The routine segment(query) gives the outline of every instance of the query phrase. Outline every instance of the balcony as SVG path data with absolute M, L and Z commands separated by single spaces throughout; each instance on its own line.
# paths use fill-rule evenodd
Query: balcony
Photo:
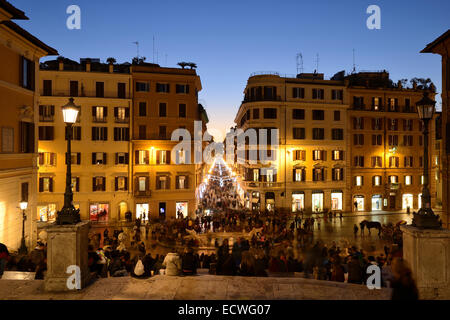
M 284 183 L 280 182 L 263 182 L 247 181 L 243 181 L 244 186 L 247 188 L 256 188 L 260 189 L 271 188 L 276 188 L 283 187 Z
M 252 102 L 269 101 L 281 101 L 281 96 L 277 95 L 278 96 L 270 96 L 266 97 L 261 95 L 262 96 L 245 97 L 242 103 Z
M 135 190 L 134 192 L 134 196 L 139 197 L 151 197 L 151 190 L 141 191 Z
M 129 118 L 127 117 L 128 118 L 123 118 L 115 117 L 115 123 L 127 123 L 129 122 Z
M 107 117 L 103 116 L 104 117 L 100 117 L 94 116 L 92 120 L 95 123 L 106 123 L 107 121 Z
M 54 116 L 52 115 L 44 116 L 40 115 L 39 117 L 39 121 L 42 122 L 53 122 L 54 120 Z

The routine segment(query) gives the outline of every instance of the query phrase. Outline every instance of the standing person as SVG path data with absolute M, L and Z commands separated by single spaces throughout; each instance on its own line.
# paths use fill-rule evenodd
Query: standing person
M 358 231 L 359 230 L 356 224 L 355 223 L 353 228 L 354 236 L 356 239 Z
M 7 248 L 5 244 L 1 243 L 0 244 L 0 278 L 2 278 L 7 261 L 9 257 L 9 253 Z
M 391 283 L 392 293 L 391 300 L 418 300 L 418 290 L 416 286 L 415 282 L 412 276 L 412 272 L 406 263 L 402 258 L 395 258 L 392 263 L 392 278 Z
M 354 209 L 356 210 L 354 210 L 356 213 L 358 206 L 358 204 L 356 200 L 354 202 Z

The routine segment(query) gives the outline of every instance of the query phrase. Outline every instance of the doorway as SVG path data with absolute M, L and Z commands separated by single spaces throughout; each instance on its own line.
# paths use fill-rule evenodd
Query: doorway
M 159 218 L 163 220 L 165 220 L 166 216 L 166 203 L 164 202 L 160 202 L 159 205 Z

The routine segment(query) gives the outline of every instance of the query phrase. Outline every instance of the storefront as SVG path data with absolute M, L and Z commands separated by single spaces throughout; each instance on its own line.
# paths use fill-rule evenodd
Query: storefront
M 416 209 L 420 209 L 422 206 L 422 194 L 419 194 L 418 197 L 418 208 Z
M 188 202 L 176 202 L 176 214 L 177 218 L 184 218 L 188 216 Z
M 374 211 L 378 211 L 382 210 L 382 206 L 383 202 L 382 195 L 378 194 L 372 196 L 372 206 L 371 210 Z
M 259 211 L 260 209 L 260 193 L 258 192 L 252 192 L 252 210 Z
M 45 205 L 37 206 L 38 216 L 39 221 L 47 222 L 48 221 L 55 221 L 56 217 L 56 204 L 53 203 Z
M 292 194 L 292 212 L 304 211 L 304 192 L 300 191 L 294 191 Z
M 409 207 L 411 210 L 413 207 L 413 195 L 411 194 L 403 194 L 402 199 L 402 209 L 405 210 Z
M 266 210 L 269 211 L 274 211 L 275 207 L 275 196 L 274 192 L 266 192 L 265 196 L 266 204 Z
M 343 206 L 343 195 L 342 191 L 338 190 L 331 192 L 331 210 L 342 210 Z
M 324 195 L 322 191 L 313 191 L 312 196 L 312 212 L 316 213 L 318 212 L 322 212 L 323 210 L 323 199 Z
M 354 206 L 354 211 L 364 211 L 364 196 L 360 195 L 356 195 L 354 198 L 354 203 L 353 208 Z
M 109 204 L 105 203 L 96 203 L 94 204 L 90 204 L 89 208 L 90 220 L 93 221 L 108 221 L 109 211 Z
M 149 212 L 149 204 L 147 203 L 139 203 L 137 204 L 136 205 L 136 219 L 141 219 L 142 221 L 146 221 L 148 220 L 150 215 Z

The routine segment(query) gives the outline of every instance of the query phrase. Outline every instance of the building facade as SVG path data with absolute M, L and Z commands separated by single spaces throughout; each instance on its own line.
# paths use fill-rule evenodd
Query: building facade
M 111 222 L 125 219 L 125 213 L 133 206 L 132 193 L 128 183 L 131 179 L 130 158 L 130 128 L 132 101 L 131 78 L 128 65 L 104 64 L 94 59 L 81 59 L 80 63 L 62 57 L 57 60 L 48 61 L 41 64 L 40 73 L 40 95 L 37 116 L 39 177 L 37 182 L 38 200 L 36 217 L 38 221 L 55 221 L 57 211 L 61 210 L 64 204 L 64 196 L 66 180 L 66 170 L 67 130 L 63 120 L 61 107 L 67 103 L 70 97 L 74 97 L 74 103 L 81 107 L 77 123 L 73 125 L 72 137 L 72 185 L 74 204 L 80 211 L 81 219 L 102 222 Z
M 22 213 L 19 208 L 19 202 L 25 201 L 29 204 L 26 213 L 29 218 L 25 222 L 25 236 L 26 244 L 29 249 L 36 236 L 36 220 L 29 217 L 36 210 L 37 146 L 35 139 L 38 129 L 34 126 L 37 113 L 37 103 L 39 95 L 39 79 L 38 74 L 39 59 L 44 56 L 57 54 L 56 50 L 48 46 L 13 22 L 12 20 L 28 20 L 24 13 L 13 6 L 6 1 L 0 0 L 0 108 L 2 112 L 0 119 L 0 137 L 1 141 L 0 156 L 0 242 L 5 244 L 11 251 L 19 249 L 22 233 Z
M 140 62 L 132 65 L 133 96 L 132 129 L 132 185 L 134 200 L 134 210 L 136 217 L 147 216 L 165 218 L 174 218 L 181 215 L 186 216 L 192 216 L 197 208 L 196 189 L 202 180 L 204 167 L 203 163 L 194 163 L 194 151 L 193 141 L 194 137 L 195 121 L 199 121 L 197 131 L 201 137 L 206 128 L 208 120 L 205 110 L 198 102 L 198 93 L 202 88 L 200 78 L 194 69 L 167 68 L 154 64 Z M 171 141 L 172 133 L 177 129 L 186 129 L 189 133 L 189 142 L 192 150 L 172 150 L 178 143 L 178 135 L 175 141 Z M 203 142 L 201 147 L 203 151 Z
M 389 73 L 383 72 L 362 72 L 349 75 L 345 79 L 350 106 L 348 110 L 348 127 L 350 147 L 351 199 L 353 211 L 377 211 L 416 210 L 420 209 L 421 203 L 423 164 L 423 132 L 422 121 L 417 117 L 416 102 L 423 98 L 424 88 L 418 88 L 416 84 L 411 88 L 404 88 L 401 82 L 394 84 L 389 80 Z M 430 154 L 434 154 L 435 138 L 435 121 L 430 121 L 429 136 L 430 156 L 429 160 L 430 168 L 436 165 L 436 157 Z M 434 171 L 430 171 L 430 191 L 433 196 L 432 206 L 436 206 L 436 180 Z M 434 97 L 434 91 L 429 97 Z
M 425 47 L 421 52 L 424 53 L 433 53 L 441 55 L 442 59 L 442 91 L 441 95 L 442 103 L 442 139 L 440 147 L 440 152 L 442 156 L 442 212 L 444 216 L 442 220 L 447 228 L 450 228 L 450 202 L 450 173 L 449 169 L 450 161 L 450 30 L 447 31 Z
M 238 129 L 278 129 L 278 148 L 267 156 L 276 156 L 268 164 L 251 164 L 248 160 L 252 149 L 247 146 L 245 163 L 239 166 L 246 198 L 245 205 L 248 209 L 267 210 L 279 209 L 292 211 L 321 212 L 327 210 L 349 210 L 348 205 L 344 200 L 347 195 L 347 166 L 348 158 L 346 129 L 347 123 L 346 111 L 348 107 L 343 80 L 324 80 L 323 74 L 300 74 L 296 77 L 282 77 L 276 74 L 254 75 L 249 78 L 244 92 L 245 96 L 235 119 Z M 274 149 L 271 144 L 267 149 Z

